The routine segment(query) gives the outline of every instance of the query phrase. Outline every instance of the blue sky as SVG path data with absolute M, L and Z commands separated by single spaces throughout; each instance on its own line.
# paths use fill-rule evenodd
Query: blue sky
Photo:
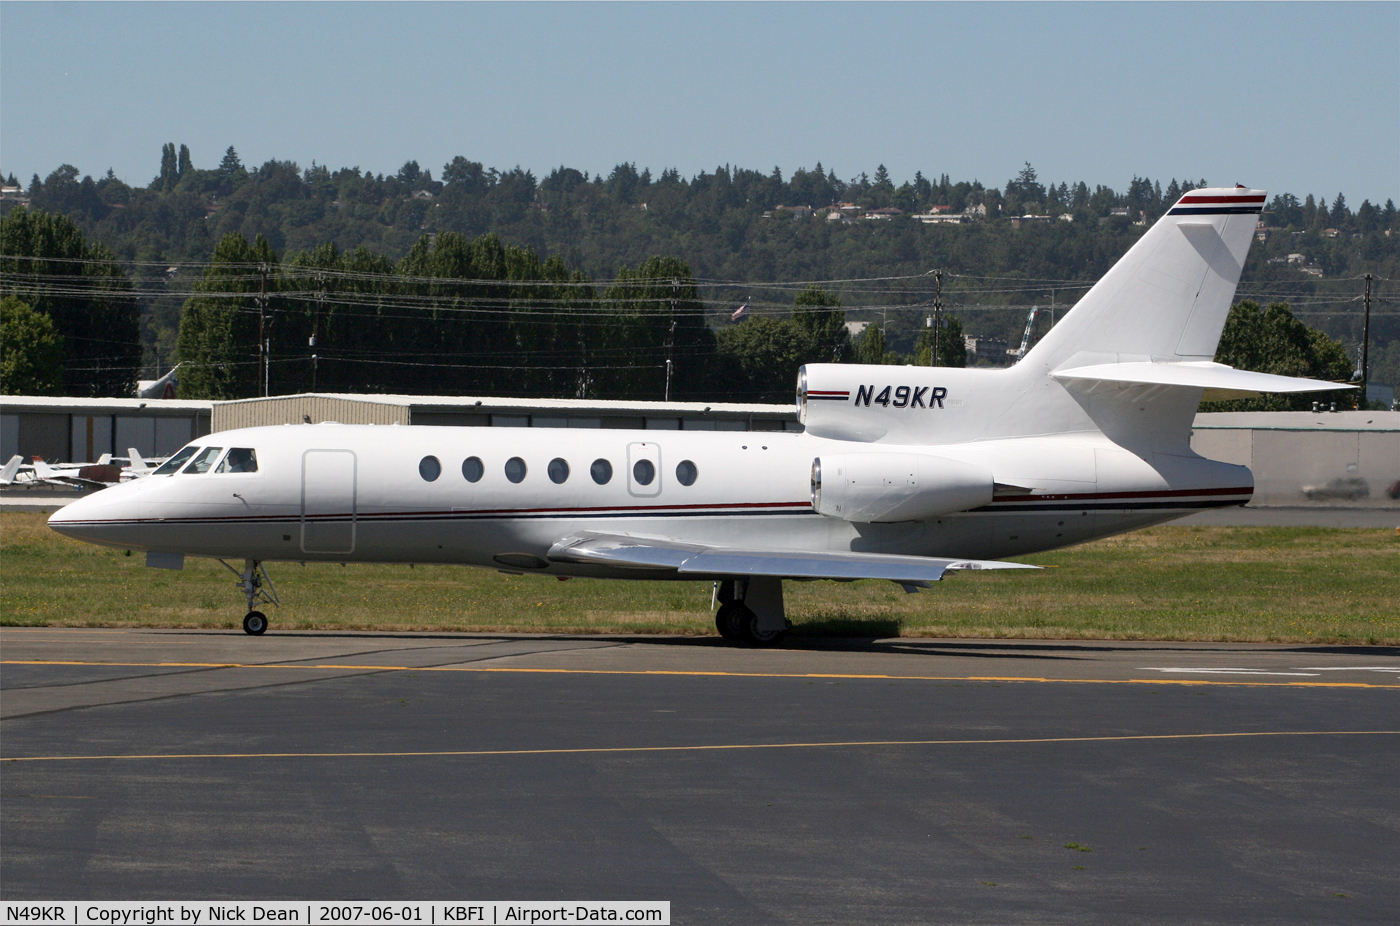
M 1001 186 L 1028 160 L 1045 181 L 1088 181 L 1123 189 L 1134 175 L 1189 178 L 1360 201 L 1400 198 L 1400 3 L 1102 4 L 744 4 L 17 3 L 0 2 L 0 168 L 26 182 L 67 162 L 97 176 L 110 168 L 129 183 L 146 184 L 157 174 L 162 143 L 189 144 L 196 166 L 212 167 L 231 144 L 249 166 L 274 158 L 391 172 L 412 158 L 435 173 L 456 154 L 502 169 L 520 165 L 542 176 L 559 163 L 597 173 L 624 161 L 691 174 L 726 163 L 787 174 L 820 161 L 846 180 L 884 163 L 898 182 L 920 171 Z

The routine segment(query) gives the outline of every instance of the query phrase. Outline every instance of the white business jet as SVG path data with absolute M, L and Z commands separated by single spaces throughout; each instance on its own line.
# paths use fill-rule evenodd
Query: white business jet
M 239 582 L 249 607 L 243 629 L 260 635 L 268 620 L 254 605 L 277 598 L 263 564 L 268 561 L 451 563 L 557 576 L 717 581 L 717 628 L 727 640 L 766 644 L 785 632 L 782 579 L 889 579 L 911 590 L 930 585 L 952 569 L 1033 568 L 997 561 L 1164 522 L 1196 510 L 1247 503 L 1254 487 L 1249 469 L 1201 458 L 1188 446 L 1193 419 L 1202 398 L 1339 389 L 1337 384 L 1239 371 L 1212 361 L 1266 194 L 1259 190 L 1196 189 L 1183 197 L 1018 364 L 1006 370 L 819 364 L 801 370 L 796 393 L 804 433 L 646 431 L 315 425 L 263 427 L 213 433 L 186 446 L 145 479 L 107 489 L 58 511 L 48 522 L 58 532 L 97 543 L 147 551 L 147 565 L 180 569 L 185 555 L 244 560 Z

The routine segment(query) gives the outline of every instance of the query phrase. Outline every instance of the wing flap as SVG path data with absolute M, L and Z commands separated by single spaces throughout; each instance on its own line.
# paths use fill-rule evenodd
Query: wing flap
M 689 576 L 769 576 L 787 578 L 852 580 L 857 579 L 885 579 L 904 584 L 919 584 L 939 581 L 947 571 L 971 569 L 1034 569 L 1039 567 L 1005 562 L 837 551 L 781 551 L 720 548 L 662 538 L 589 532 L 562 540 L 549 550 L 548 559 L 558 562 L 585 563 L 667 571 Z
M 1189 387 L 1206 389 L 1206 400 L 1255 396 L 1265 393 L 1304 393 L 1357 388 L 1350 385 L 1241 370 L 1210 361 L 1159 362 L 1151 361 L 1132 361 L 1117 363 L 1099 364 L 1056 371 L 1050 375 L 1058 380 Z

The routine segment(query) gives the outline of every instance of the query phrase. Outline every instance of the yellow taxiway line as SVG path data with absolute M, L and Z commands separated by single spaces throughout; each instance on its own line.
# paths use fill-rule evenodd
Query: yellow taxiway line
M 10 757 L 0 758 L 4 762 L 31 762 L 133 760 L 364 758 L 501 757 L 520 756 L 632 754 L 787 749 L 936 746 L 1013 745 L 1153 741 L 1171 741 L 1273 737 L 1368 736 L 1400 736 L 1400 730 L 1344 730 L 1340 731 L 1252 731 L 1238 732 L 1067 737 L 861 741 L 614 747 L 545 748 L 531 749 L 344 752 L 195 753 L 130 754 Z
M 717 670 L 642 670 L 539 668 L 460 665 L 419 667 L 402 665 L 357 664 L 299 664 L 291 663 L 263 664 L 196 662 L 119 662 L 64 660 L 0 660 L 1 665 L 109 667 L 116 668 L 174 668 L 381 672 L 544 674 L 624 676 L 719 677 L 791 679 L 936 681 L 969 682 L 1088 684 L 1135 684 L 1183 686 L 1400 689 L 1400 684 L 1383 684 L 1360 682 L 1284 682 L 1203 680 L 1170 678 L 1131 678 L 1123 679 L 1034 677 L 1030 676 L 953 676 L 835 673 L 740 672 Z

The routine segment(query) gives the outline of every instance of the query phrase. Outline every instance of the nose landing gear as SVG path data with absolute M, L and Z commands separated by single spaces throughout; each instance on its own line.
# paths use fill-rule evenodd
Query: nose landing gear
M 268 619 L 264 613 L 254 608 L 258 602 L 281 606 L 274 584 L 261 561 L 247 558 L 244 568 L 241 572 L 222 560 L 218 561 L 238 578 L 237 587 L 244 593 L 249 611 L 243 619 L 243 630 L 250 635 L 262 635 L 268 627 Z

